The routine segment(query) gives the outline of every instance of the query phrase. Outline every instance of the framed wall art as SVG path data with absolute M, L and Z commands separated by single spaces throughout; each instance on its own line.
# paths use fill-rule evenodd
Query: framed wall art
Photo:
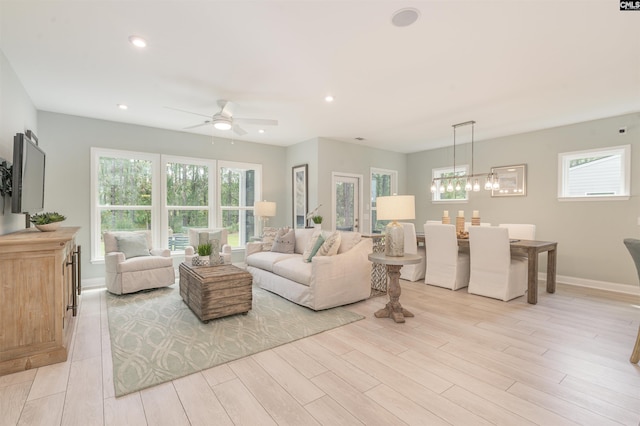
M 492 189 L 492 197 L 522 196 L 526 196 L 527 190 L 526 186 L 527 172 L 527 164 L 521 164 L 519 165 L 497 167 L 492 167 L 491 172 L 498 178 L 496 178 L 499 184 L 499 189 Z
M 306 217 L 308 210 L 308 182 L 307 178 L 308 172 L 308 164 L 305 164 L 292 167 L 292 195 L 293 217 L 293 228 L 305 228 L 306 224 Z

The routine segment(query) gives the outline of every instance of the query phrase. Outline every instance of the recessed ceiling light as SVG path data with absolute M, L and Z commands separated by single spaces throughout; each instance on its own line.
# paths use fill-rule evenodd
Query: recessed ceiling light
M 142 48 L 146 47 L 147 43 L 145 39 L 139 36 L 131 35 L 129 38 L 130 43 L 137 47 Z
M 329 103 L 334 101 L 334 97 L 332 95 L 328 95 L 324 97 L 325 101 Z
M 263 129 L 259 129 L 258 132 L 262 134 L 263 133 L 265 133 L 265 130 Z
M 392 17 L 392 25 L 399 27 L 405 27 L 410 25 L 417 21 L 418 17 L 420 16 L 420 12 L 414 8 L 404 8 L 395 12 Z
M 128 106 L 124 104 L 117 104 L 118 108 L 122 110 L 127 110 L 128 108 Z

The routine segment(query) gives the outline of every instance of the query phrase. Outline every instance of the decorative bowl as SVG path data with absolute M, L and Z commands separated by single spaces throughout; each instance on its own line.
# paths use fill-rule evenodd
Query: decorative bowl
M 39 230 L 43 232 L 48 232 L 55 231 L 61 226 L 62 222 L 51 222 L 53 223 L 45 224 L 35 224 L 35 227 Z

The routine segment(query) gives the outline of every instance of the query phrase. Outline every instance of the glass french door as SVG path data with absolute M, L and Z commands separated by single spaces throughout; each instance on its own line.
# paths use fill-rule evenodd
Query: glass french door
M 358 176 L 334 174 L 333 178 L 334 224 L 336 230 L 347 231 L 360 231 L 360 185 L 361 177 Z

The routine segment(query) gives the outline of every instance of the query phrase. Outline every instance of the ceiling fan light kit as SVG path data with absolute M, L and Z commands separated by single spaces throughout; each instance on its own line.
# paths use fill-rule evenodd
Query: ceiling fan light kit
M 182 112 L 206 117 L 210 119 L 198 124 L 183 128 L 183 130 L 192 129 L 210 124 L 214 126 L 215 129 L 223 131 L 229 130 L 233 130 L 234 133 L 240 136 L 249 133 L 236 123 L 242 123 L 251 125 L 270 126 L 278 126 L 278 120 L 267 119 L 245 118 L 234 118 L 233 113 L 236 104 L 226 100 L 219 100 L 217 103 L 221 110 L 211 116 L 189 111 L 171 107 L 164 107 L 166 108 Z

